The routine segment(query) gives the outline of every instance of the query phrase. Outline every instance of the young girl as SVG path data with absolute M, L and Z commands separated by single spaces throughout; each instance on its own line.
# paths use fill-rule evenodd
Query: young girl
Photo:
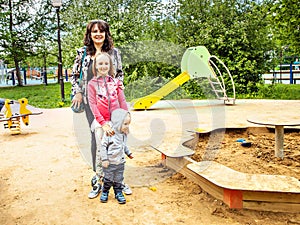
M 103 174 L 100 157 L 101 140 L 103 133 L 106 135 L 111 136 L 115 133 L 108 121 L 110 121 L 112 111 L 119 108 L 126 110 L 128 109 L 124 93 L 122 87 L 122 83 L 118 79 L 114 79 L 114 70 L 111 58 L 109 54 L 104 52 L 96 55 L 93 62 L 92 69 L 94 76 L 88 83 L 88 99 L 91 110 L 95 118 L 91 126 L 92 131 L 94 131 L 96 142 L 97 147 L 96 158 L 96 172 L 99 177 L 103 177 Z
M 125 154 L 131 159 L 133 158 L 132 154 L 126 144 L 127 142 L 127 136 L 129 132 L 129 126 L 131 122 L 131 118 L 130 114 L 127 110 L 121 109 L 117 109 L 112 112 L 111 121 L 112 127 L 114 132 L 113 136 L 104 135 L 102 139 L 100 152 L 101 158 L 104 174 L 104 180 L 102 192 L 100 199 L 100 201 L 104 203 L 108 201 L 108 197 L 110 188 L 113 187 L 115 195 L 115 197 L 120 204 L 125 204 L 126 200 L 122 192 L 122 185 L 124 177 L 125 159 Z

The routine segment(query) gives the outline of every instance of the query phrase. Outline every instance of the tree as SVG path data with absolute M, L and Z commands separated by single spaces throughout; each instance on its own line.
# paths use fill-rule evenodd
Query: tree
M 236 82 L 238 92 L 243 93 L 256 90 L 256 83 L 260 81 L 260 75 L 267 70 L 265 62 L 269 58 L 265 53 L 273 49 L 273 42 L 269 36 L 269 22 L 266 18 L 267 12 L 265 5 L 256 1 L 221 0 L 209 1 L 211 0 L 204 1 L 200 0 L 194 1 L 179 0 L 180 6 L 180 15 L 178 19 L 179 30 L 177 32 L 182 35 L 178 36 L 180 43 L 185 43 L 187 47 L 202 45 L 206 46 L 211 53 L 219 57 L 228 67 L 234 76 L 235 84 Z
M 77 0 L 70 4 L 66 12 L 63 12 L 62 18 L 68 25 L 65 31 L 66 38 L 64 39 L 63 44 L 64 54 L 66 55 L 64 63 L 69 66 L 73 65 L 76 52 L 75 50 L 83 45 L 83 38 L 86 26 L 90 20 L 102 19 L 109 22 L 115 46 L 123 50 L 125 45 L 134 48 L 134 43 L 141 41 L 146 40 L 150 37 L 149 32 L 149 21 L 154 12 L 155 8 L 154 6 L 157 1 L 137 0 L 115 0 L 111 1 L 107 4 L 99 4 L 99 2 L 95 0 Z M 124 68 L 128 70 L 130 74 L 133 68 L 127 63 L 128 59 L 124 51 L 123 60 Z
M 1 41 L 0 42 L 1 52 L 5 55 L 6 59 L 13 61 L 16 69 L 16 73 L 19 87 L 23 85 L 22 80 L 20 74 L 20 63 L 24 60 L 30 55 L 34 54 L 35 47 L 34 49 L 35 44 L 39 38 L 43 36 L 47 26 L 49 22 L 47 15 L 49 14 L 51 8 L 45 2 L 37 0 L 2 0 L 0 3 L 2 9 L 0 14 L 1 24 L 0 37 Z
M 269 15 L 272 22 L 273 30 L 272 34 L 278 41 L 279 48 L 285 47 L 283 46 L 288 46 L 292 54 L 299 54 L 300 44 L 300 8 L 298 0 L 280 0 L 272 3 L 270 7 L 270 13 Z

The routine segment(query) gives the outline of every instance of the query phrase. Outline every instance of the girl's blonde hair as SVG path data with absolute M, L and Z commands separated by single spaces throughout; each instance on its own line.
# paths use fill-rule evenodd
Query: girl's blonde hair
M 108 72 L 109 75 L 113 77 L 115 76 L 114 71 L 115 71 L 114 68 L 113 62 L 111 57 L 108 53 L 104 52 L 103 52 L 96 54 L 95 59 L 94 57 L 92 71 L 94 75 L 94 76 L 98 76 L 97 75 L 96 65 L 98 60 L 97 59 L 99 56 L 104 55 L 107 57 L 108 57 L 110 66 L 110 68 Z

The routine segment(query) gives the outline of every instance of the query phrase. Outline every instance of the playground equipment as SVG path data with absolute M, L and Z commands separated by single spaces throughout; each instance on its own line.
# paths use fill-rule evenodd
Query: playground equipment
M 41 111 L 35 112 L 30 111 L 32 110 L 27 109 L 28 100 L 26 98 L 22 98 L 18 100 L 18 102 L 12 100 L 6 99 L 4 103 L 4 105 L 5 109 L 3 114 L 0 114 L 0 122 L 5 122 L 4 124 L 4 128 L 9 129 L 10 129 L 12 135 L 13 134 L 20 134 L 21 132 L 20 119 L 21 117 L 23 122 L 27 127 L 29 124 L 29 116 L 32 115 L 38 115 L 43 113 Z
M 181 69 L 182 73 L 169 82 L 158 90 L 151 94 L 141 98 L 133 100 L 132 103 L 134 109 L 147 109 L 186 82 L 191 79 L 200 78 L 207 78 L 208 81 L 213 92 L 219 100 L 223 100 L 225 104 L 235 104 L 235 87 L 234 82 L 229 70 L 222 61 L 215 56 L 210 54 L 207 49 L 203 46 L 199 46 L 193 47 L 187 49 L 184 54 L 182 58 L 181 65 Z M 220 70 L 217 66 L 217 63 L 221 64 L 225 69 L 228 76 L 231 82 L 232 95 L 230 98 L 227 94 L 224 77 Z M 217 72 L 216 74 L 215 69 Z

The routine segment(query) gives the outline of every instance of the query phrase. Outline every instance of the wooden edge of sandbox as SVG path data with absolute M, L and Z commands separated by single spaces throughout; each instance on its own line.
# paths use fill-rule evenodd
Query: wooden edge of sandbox
M 297 213 L 300 213 L 300 182 L 295 178 L 287 176 L 256 174 L 244 174 L 213 161 L 202 162 L 198 163 L 187 156 L 179 157 L 172 157 L 162 154 L 163 164 L 167 167 L 177 171 L 197 184 L 206 192 L 215 198 L 222 201 L 232 209 L 248 209 L 262 211 Z M 204 164 L 209 164 L 210 169 L 206 171 L 202 169 Z M 226 176 L 236 180 L 230 182 L 226 181 Z M 269 182 L 271 181 L 269 186 L 266 180 L 266 176 Z M 257 182 L 263 183 L 262 187 Z M 247 181 L 246 185 L 241 183 Z

